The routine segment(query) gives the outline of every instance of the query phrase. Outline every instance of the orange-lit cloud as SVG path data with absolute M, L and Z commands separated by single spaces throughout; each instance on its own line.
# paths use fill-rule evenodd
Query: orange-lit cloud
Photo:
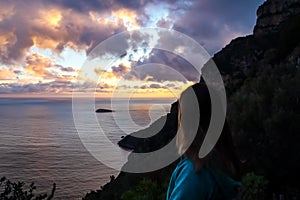
M 37 53 L 32 53 L 26 57 L 26 64 L 25 69 L 30 73 L 35 76 L 40 77 L 45 77 L 54 75 L 48 70 L 52 67 L 52 63 L 51 59 L 48 58 L 41 55 Z
M 38 11 L 40 18 L 36 19 L 38 22 L 40 24 L 45 26 L 58 27 L 60 22 L 62 18 L 61 10 L 56 9 L 52 8 L 53 9 L 44 10 L 40 10 Z
M 9 69 L 5 68 L 3 68 L 1 69 L 0 67 L 0 80 L 8 80 L 15 79 L 16 77 L 15 73 Z
M 3 2 L 1 3 L 4 5 L 0 6 L 0 22 L 4 20 L 5 18 L 9 18 L 14 15 L 15 11 L 14 9 L 14 5 L 12 4 L 7 3 Z
M 118 20 L 123 22 L 124 26 L 129 30 L 140 28 L 140 24 L 137 21 L 137 15 L 136 11 L 128 9 L 123 8 L 115 11 L 112 11 L 111 16 L 113 18 L 119 19 Z
M 39 48 L 43 49 L 47 49 L 47 48 L 51 49 L 56 50 L 59 44 L 59 41 L 55 41 L 55 40 L 49 38 L 45 38 L 42 36 L 32 36 L 32 40 L 34 45 Z
M 10 48 L 11 46 L 16 44 L 17 40 L 17 38 L 13 32 L 11 31 L 0 31 L 0 53 L 2 60 L 10 60 Z
M 1 12 L 0 17 L 0 42 L 1 46 L 0 51 L 0 63 L 7 65 L 18 64 L 23 62 L 27 53 L 31 47 L 35 46 L 41 49 L 50 49 L 52 52 L 59 53 L 67 47 L 77 50 L 88 50 L 96 45 L 100 42 L 113 34 L 127 29 L 124 26 L 122 21 L 118 20 L 115 22 L 94 21 L 88 14 L 82 13 L 71 9 L 67 9 L 57 6 L 45 5 L 41 2 L 36 4 L 22 2 L 14 4 L 13 11 L 10 11 L 10 17 L 5 16 L 7 12 L 3 12 L 1 10 L 10 9 L 9 5 L 0 3 Z
M 1 46 L 5 46 L 9 44 L 13 44 L 17 42 L 16 36 L 15 36 L 13 32 L 9 31 L 5 32 L 6 31 L 2 32 L 1 31 L 0 38 L 0 44 Z
M 24 73 L 26 73 L 27 80 L 45 81 L 46 80 L 66 81 L 70 81 L 74 80 L 74 77 L 76 73 L 75 69 L 71 67 L 66 67 L 53 63 L 53 61 L 49 58 L 39 54 L 40 53 L 31 53 L 26 56 L 24 67 Z M 29 81 L 25 81 L 26 84 Z

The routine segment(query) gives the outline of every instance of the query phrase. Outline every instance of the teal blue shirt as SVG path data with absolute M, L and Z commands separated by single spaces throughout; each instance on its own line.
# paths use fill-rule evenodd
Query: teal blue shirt
M 238 187 L 240 187 L 241 183 L 230 178 L 222 173 L 207 169 L 208 168 L 203 168 L 196 172 L 195 172 L 193 163 L 188 159 L 183 156 L 181 160 L 178 164 L 171 177 L 167 194 L 167 200 L 204 200 L 223 199 L 221 200 L 233 199 L 237 195 L 238 191 Z

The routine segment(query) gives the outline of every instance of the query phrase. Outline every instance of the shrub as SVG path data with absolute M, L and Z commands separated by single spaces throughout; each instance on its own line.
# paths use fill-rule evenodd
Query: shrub
M 8 180 L 4 177 L 3 176 L 0 180 L 0 200 L 42 200 L 46 199 L 49 200 L 53 198 L 56 187 L 56 185 L 54 182 L 51 194 L 49 195 L 46 193 L 37 195 L 33 194 L 36 189 L 36 187 L 33 182 L 28 186 L 23 182 L 17 182 L 15 183 Z
M 161 185 L 156 182 L 157 181 L 152 181 L 149 179 L 143 178 L 133 190 L 126 191 L 126 192 L 122 194 L 121 199 L 124 200 L 165 200 L 166 198 L 166 194 L 168 186 L 168 179 L 165 180 Z
M 265 199 L 266 195 L 266 191 L 268 183 L 268 181 L 264 176 L 260 176 L 255 174 L 252 172 L 245 175 L 242 180 L 242 185 L 241 192 L 242 200 L 261 200 Z

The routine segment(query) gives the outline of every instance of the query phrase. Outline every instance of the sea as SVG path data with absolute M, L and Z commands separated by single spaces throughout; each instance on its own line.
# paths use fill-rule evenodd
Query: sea
M 82 199 L 86 194 L 92 190 L 97 190 L 109 181 L 111 175 L 117 176 L 120 171 L 110 168 L 98 160 L 86 149 L 81 140 L 74 122 L 71 98 L 0 98 L 0 177 L 4 176 L 11 181 L 22 181 L 28 184 L 34 182 L 37 187 L 35 194 L 46 193 L 50 194 L 53 183 L 56 183 L 56 190 L 54 195 L 54 199 Z M 131 132 L 134 132 L 147 127 L 155 120 L 169 112 L 170 106 L 174 100 L 170 99 L 138 99 L 125 102 L 122 100 L 114 102 L 114 112 L 102 113 L 95 113 L 95 116 L 101 126 L 102 130 L 112 143 L 117 144 L 121 137 Z M 95 109 L 100 108 L 111 108 L 111 101 L 108 99 L 95 99 Z M 113 157 L 113 162 L 120 162 L 120 160 L 126 160 L 128 154 L 124 154 L 121 158 Z M 91 134 L 97 134 L 99 130 L 96 127 L 90 130 Z M 115 121 L 115 115 L 121 116 L 121 120 L 117 117 L 121 124 Z M 131 126 L 133 121 L 136 126 Z M 99 142 L 98 146 L 104 145 Z M 82 112 L 86 112 L 83 108 Z

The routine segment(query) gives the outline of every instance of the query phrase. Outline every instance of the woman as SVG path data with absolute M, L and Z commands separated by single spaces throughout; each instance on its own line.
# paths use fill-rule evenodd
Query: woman
M 210 122 L 211 112 L 211 104 L 209 92 L 204 82 L 202 82 L 194 85 L 185 90 L 180 97 L 178 111 L 178 124 L 177 145 L 179 153 L 182 156 L 178 164 L 171 177 L 167 194 L 167 200 L 193 200 L 234 199 L 238 193 L 238 189 L 241 185 L 240 181 L 240 163 L 235 153 L 231 134 L 226 121 L 218 141 L 208 155 L 203 158 L 199 158 L 199 151 L 207 131 Z M 191 142 L 187 141 L 191 132 L 191 125 L 194 121 L 190 118 L 183 123 L 185 117 L 199 108 L 200 112 L 200 120 L 197 120 L 196 135 Z M 191 92 L 197 96 L 196 100 L 198 108 L 194 108 L 195 104 L 191 103 Z

